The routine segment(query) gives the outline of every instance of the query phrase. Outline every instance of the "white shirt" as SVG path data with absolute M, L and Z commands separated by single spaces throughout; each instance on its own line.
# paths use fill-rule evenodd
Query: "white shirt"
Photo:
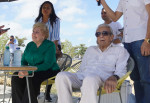
M 117 29 L 122 29 L 122 27 L 120 23 L 118 22 L 113 22 L 113 21 L 109 24 L 108 24 L 112 29 L 113 31 L 114 39 L 117 39 L 117 35 L 121 34 L 119 33 L 121 32 Z
M 102 52 L 99 48 L 98 46 L 92 46 L 87 49 L 84 56 L 78 72 L 77 73 L 78 78 L 81 80 L 83 80 L 85 76 L 88 76 L 88 74 L 93 74 L 98 75 L 104 82 L 108 78 L 113 75 L 119 75 L 117 76 L 121 77 L 126 74 L 126 69 L 127 61 L 129 57 L 129 55 L 126 49 L 120 46 L 116 46 L 111 44 L 106 50 Z
M 46 24 L 47 28 L 48 26 L 49 31 L 49 35 L 48 40 L 53 41 L 58 40 L 58 44 L 61 45 L 60 38 L 60 21 L 57 17 L 56 19 L 56 23 L 53 23 L 53 28 L 50 22 L 50 20 L 49 18 L 47 23 Z M 42 18 L 40 18 L 39 22 L 42 22 Z
M 14 39 L 14 44 L 9 44 L 9 49 L 10 53 L 14 53 L 14 50 L 15 52 L 17 45 L 18 47 L 18 43 L 17 39 Z M 8 40 L 6 44 L 7 46 L 10 40 Z
M 134 41 L 145 39 L 147 30 L 148 14 L 146 10 L 145 5 L 149 4 L 150 2 L 150 0 L 120 0 L 118 7 L 116 11 L 122 12 L 124 16 L 124 34 L 123 41 L 127 43 L 130 43 Z

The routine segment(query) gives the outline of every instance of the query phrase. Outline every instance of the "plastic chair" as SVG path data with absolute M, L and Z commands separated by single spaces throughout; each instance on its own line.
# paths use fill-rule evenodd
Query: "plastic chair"
M 122 84 L 125 80 L 130 74 L 132 71 L 134 67 L 134 60 L 130 57 L 128 60 L 127 67 L 126 65 L 127 71 L 127 73 L 121 78 L 117 81 L 118 83 L 115 91 L 113 92 L 118 92 L 119 94 L 121 103 L 122 103 L 122 100 L 120 91 Z M 105 92 L 104 87 L 100 87 L 100 88 L 97 93 L 98 96 L 99 94 L 99 98 L 98 103 L 100 103 L 100 98 L 102 94 L 106 94 L 106 90 Z M 75 72 L 74 73 L 78 71 L 79 70 L 79 66 L 81 65 L 78 65 L 82 62 L 80 60 L 79 63 L 77 63 L 71 67 L 73 67 L 71 70 L 71 72 Z M 73 92 L 80 92 L 80 89 L 73 88 Z M 79 97 L 77 103 L 81 102 L 80 101 L 80 98 Z
M 127 73 L 121 78 L 117 81 L 117 86 L 115 91 L 113 92 L 118 92 L 120 97 L 120 103 L 122 103 L 121 92 L 120 93 L 121 87 L 122 85 L 125 80 L 131 73 L 134 68 L 134 60 L 130 57 L 128 60 L 127 67 L 126 65 L 127 69 Z M 99 98 L 98 103 L 100 103 L 100 99 L 102 94 L 106 94 L 106 90 L 105 92 L 104 87 L 101 87 L 98 92 Z
M 67 68 L 71 66 L 72 62 L 72 58 L 68 55 L 67 54 L 63 54 L 62 57 L 57 60 L 57 64 L 59 65 L 60 69 L 60 71 L 66 71 Z M 46 85 L 45 93 L 44 98 L 44 99 L 43 103 L 45 103 L 46 94 L 47 90 L 46 92 L 48 85 L 54 84 L 55 82 L 55 78 L 57 76 L 55 76 L 53 77 L 52 77 L 44 81 L 43 81 L 41 85 Z

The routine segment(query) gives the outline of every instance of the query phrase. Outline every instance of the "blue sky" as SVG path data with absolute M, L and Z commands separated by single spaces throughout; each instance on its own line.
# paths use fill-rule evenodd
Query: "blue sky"
M 86 46 L 96 45 L 96 39 L 94 35 L 97 27 L 100 24 L 104 22 L 101 18 L 101 12 L 102 6 L 97 6 L 96 0 L 48 0 L 51 1 L 54 5 L 55 11 L 58 16 L 61 20 L 61 24 L 60 35 L 61 41 L 69 40 L 73 45 L 74 46 L 81 44 L 86 44 Z M 19 0 L 19 1 L 4 3 L 0 2 L 0 25 L 5 25 L 5 27 L 9 27 L 11 28 L 8 32 L 9 35 L 12 35 L 22 37 L 26 37 L 28 40 L 25 41 L 26 44 L 33 39 L 31 37 L 32 31 L 32 27 L 34 23 L 35 18 L 37 17 L 40 5 L 45 1 L 43 0 Z M 106 0 L 106 1 L 111 8 L 115 11 L 117 7 L 119 0 Z M 122 24 L 122 18 L 118 21 Z

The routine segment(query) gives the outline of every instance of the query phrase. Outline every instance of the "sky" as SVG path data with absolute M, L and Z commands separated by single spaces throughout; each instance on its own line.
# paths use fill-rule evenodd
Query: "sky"
M 96 41 L 95 32 L 98 25 L 103 23 L 103 21 L 101 18 L 101 12 L 102 6 L 97 6 L 97 4 L 96 0 L 47 0 L 52 2 L 53 3 L 56 15 L 61 19 L 60 28 L 60 34 L 61 42 L 63 42 L 67 40 L 71 42 L 73 46 L 76 46 L 80 44 L 84 44 L 88 47 L 94 45 L 96 45 Z M 26 36 L 27 40 L 25 41 L 25 45 L 26 44 L 32 40 L 31 36 L 32 32 L 32 27 L 34 23 L 34 21 L 38 14 L 40 5 L 45 1 L 43 0 L 17 0 L 19 1 L 9 2 L 0 2 L 0 25 L 5 25 L 5 28 L 9 28 L 11 29 L 7 32 L 10 36 L 11 35 L 17 36 L 21 38 Z M 115 11 L 119 2 L 119 0 L 106 0 L 111 9 Z M 118 22 L 122 23 L 120 24 L 123 25 L 122 18 L 121 18 Z

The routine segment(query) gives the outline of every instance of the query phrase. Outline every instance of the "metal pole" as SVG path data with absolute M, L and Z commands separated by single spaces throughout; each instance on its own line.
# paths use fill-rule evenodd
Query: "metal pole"
M 4 72 L 4 77 L 5 75 L 4 82 L 4 89 L 3 94 L 4 92 L 3 99 L 1 102 L 4 102 L 2 103 L 7 102 L 5 100 L 5 96 L 6 84 L 7 83 L 6 78 L 6 72 Z
M 27 75 L 26 77 L 27 87 L 28 93 L 29 103 L 31 103 L 31 99 L 30 94 L 29 83 Z

